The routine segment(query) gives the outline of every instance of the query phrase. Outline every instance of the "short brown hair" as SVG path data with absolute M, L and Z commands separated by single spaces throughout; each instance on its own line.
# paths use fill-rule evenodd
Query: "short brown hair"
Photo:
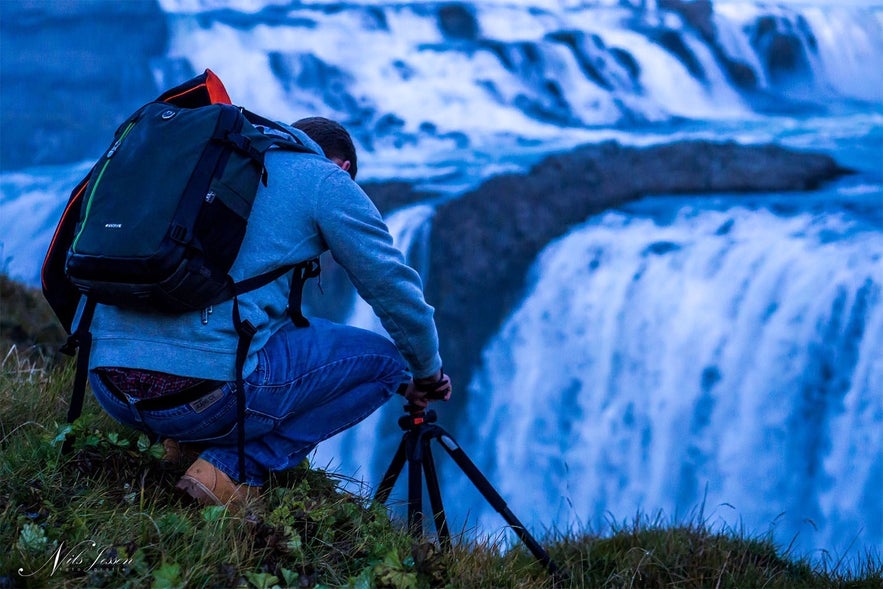
M 308 117 L 296 121 L 292 126 L 304 132 L 322 148 L 325 155 L 328 159 L 337 158 L 351 163 L 348 172 L 353 180 L 355 180 L 357 169 L 357 158 L 355 146 L 349 133 L 340 123 L 323 117 Z

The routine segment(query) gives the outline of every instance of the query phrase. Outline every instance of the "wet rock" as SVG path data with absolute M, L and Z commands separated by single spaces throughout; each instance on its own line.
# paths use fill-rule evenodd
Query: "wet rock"
M 478 38 L 480 32 L 480 28 L 477 20 L 470 7 L 464 4 L 455 3 L 440 6 L 438 13 L 438 18 L 439 28 L 444 36 L 449 39 L 474 40 Z
M 713 40 L 716 36 L 716 29 L 713 20 L 713 6 L 711 0 L 695 0 L 691 1 L 681 0 L 658 0 L 657 4 L 659 9 L 675 11 L 681 16 L 687 24 L 699 32 L 701 37 L 707 40 Z
M 430 251 L 431 261 L 426 297 L 435 308 L 446 369 L 460 386 L 465 386 L 479 362 L 481 350 L 524 296 L 525 278 L 530 265 L 545 246 L 594 214 L 647 195 L 680 193 L 775 192 L 808 190 L 846 173 L 831 157 L 788 150 L 774 145 L 752 146 L 694 141 L 643 148 L 626 147 L 610 142 L 548 157 L 526 173 L 496 176 L 462 197 L 439 205 L 433 222 Z

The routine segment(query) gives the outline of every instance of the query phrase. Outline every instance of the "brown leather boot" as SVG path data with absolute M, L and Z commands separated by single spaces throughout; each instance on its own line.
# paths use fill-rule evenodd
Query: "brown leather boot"
M 184 492 L 202 505 L 219 505 L 224 506 L 233 511 L 237 511 L 245 507 L 248 501 L 256 499 L 260 493 L 260 487 L 236 483 L 226 474 L 204 459 L 198 458 L 188 469 L 176 485 L 176 489 Z
M 161 459 L 162 462 L 171 466 L 183 466 L 184 464 L 193 463 L 199 456 L 199 448 L 190 444 L 182 444 L 170 438 L 165 438 L 162 442 L 164 450 L 164 454 Z

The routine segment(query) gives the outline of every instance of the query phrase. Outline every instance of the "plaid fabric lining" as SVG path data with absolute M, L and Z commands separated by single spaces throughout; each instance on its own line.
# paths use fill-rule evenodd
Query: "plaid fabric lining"
M 126 368 L 99 368 L 99 370 L 109 382 L 121 392 L 133 398 L 141 400 L 160 397 L 165 395 L 177 393 L 204 382 L 205 380 L 145 370 Z

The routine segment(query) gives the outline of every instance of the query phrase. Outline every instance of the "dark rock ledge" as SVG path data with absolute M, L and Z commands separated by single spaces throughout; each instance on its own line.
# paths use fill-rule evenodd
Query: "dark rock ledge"
M 680 193 L 685 194 L 807 191 L 849 172 L 827 155 L 799 152 L 773 145 L 745 146 L 730 142 L 689 141 L 643 148 L 625 147 L 613 142 L 581 147 L 572 152 L 550 156 L 525 173 L 496 176 L 460 198 L 439 205 L 432 225 L 430 251 L 431 267 L 427 281 L 427 299 L 435 306 L 446 369 L 460 386 L 465 387 L 479 363 L 481 350 L 522 298 L 526 273 L 540 251 L 550 242 L 596 213 L 648 195 Z M 380 209 L 386 211 L 427 197 L 406 184 L 392 183 L 365 186 Z

